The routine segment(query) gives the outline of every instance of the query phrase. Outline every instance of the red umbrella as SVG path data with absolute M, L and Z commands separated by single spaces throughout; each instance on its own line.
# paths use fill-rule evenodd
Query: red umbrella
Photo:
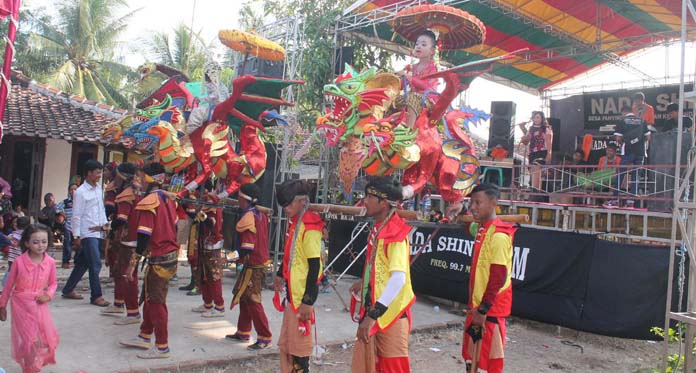
M 449 50 L 466 48 L 483 43 L 485 39 L 485 25 L 476 17 L 467 12 L 450 6 L 438 4 L 424 4 L 407 8 L 397 13 L 394 22 L 394 31 L 409 41 L 415 42 L 418 36 L 425 30 L 432 30 L 439 33 L 439 46 L 441 50 Z

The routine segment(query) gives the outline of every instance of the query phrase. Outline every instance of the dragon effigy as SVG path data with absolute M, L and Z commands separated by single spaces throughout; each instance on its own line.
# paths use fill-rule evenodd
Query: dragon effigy
M 436 104 L 430 108 L 423 107 L 412 129 L 406 125 L 404 112 L 395 109 L 400 85 L 399 79 L 394 74 L 378 73 L 372 68 L 359 72 L 347 65 L 344 73 L 323 88 L 331 107 L 327 113 L 316 120 L 317 131 L 325 136 L 327 146 L 340 146 L 339 163 L 339 178 L 343 185 L 344 191 L 349 192 L 360 169 L 369 175 L 387 175 L 398 169 L 405 169 L 402 181 L 405 186 L 405 198 L 409 198 L 423 189 L 428 181 L 434 180 L 444 199 L 451 203 L 458 203 L 473 188 L 478 177 L 478 162 L 471 139 L 462 128 L 465 120 L 472 116 L 459 110 L 449 110 L 450 103 L 461 91 L 461 83 L 456 73 L 442 73 L 447 87 L 439 96 Z M 439 134 L 438 125 L 444 121 L 445 133 Z
M 271 107 L 292 105 L 279 96 L 283 88 L 303 82 L 258 77 L 247 75 L 235 79 L 232 84 L 232 94 L 222 102 L 205 110 L 205 118 L 211 118 L 193 127 L 183 119 L 187 116 L 191 119 L 196 107 L 171 106 L 170 86 L 166 82 L 162 85 L 169 91 L 162 101 L 136 111 L 133 115 L 127 116 L 105 128 L 102 137 L 113 144 L 119 143 L 126 149 L 153 153 L 156 159 L 164 165 L 167 171 L 173 173 L 186 172 L 185 187 L 178 195 L 183 196 L 193 191 L 214 175 L 226 184 L 222 197 L 235 193 L 241 184 L 255 181 L 264 173 L 266 162 L 265 144 L 259 139 L 259 131 L 265 131 L 264 122 L 274 119 L 275 112 L 269 111 Z M 230 132 L 239 139 L 241 151 L 237 154 L 230 140 Z
M 479 164 L 472 141 L 466 131 L 469 125 L 486 119 L 486 113 L 474 110 L 456 110 L 451 108 L 452 101 L 479 75 L 490 70 L 495 62 L 512 57 L 514 53 L 472 62 L 438 72 L 436 68 L 418 76 L 422 81 L 439 79 L 444 82 L 444 90 L 439 93 L 430 88 L 416 94 L 406 87 L 407 77 L 378 72 L 374 67 L 359 71 L 347 65 L 343 73 L 330 84 L 324 86 L 325 101 L 330 105 L 326 113 L 316 120 L 317 133 L 324 136 L 326 145 L 340 147 L 338 176 L 346 196 L 350 196 L 356 179 L 361 170 L 368 175 L 386 175 L 398 170 L 403 170 L 404 199 L 410 198 L 424 190 L 427 183 L 431 182 L 450 205 L 448 212 L 455 213 L 462 208 L 461 201 L 476 185 L 479 175 Z M 434 27 L 442 24 L 440 18 L 447 6 L 426 4 L 414 6 L 398 12 L 394 31 L 404 39 L 415 42 L 417 38 L 432 29 L 440 30 L 441 44 L 448 49 L 458 49 L 480 44 L 485 38 L 485 28 L 479 20 L 465 12 L 459 12 L 468 22 L 466 27 L 460 25 L 455 18 L 451 28 Z M 464 34 L 452 32 L 460 27 L 472 31 Z M 409 27 L 396 27 L 407 23 Z
M 178 197 L 183 197 L 197 189 L 213 176 L 222 181 L 224 188 L 218 197 L 225 197 L 236 192 L 243 183 L 256 181 L 263 175 L 266 165 L 265 145 L 258 134 L 265 131 L 265 126 L 285 122 L 272 108 L 294 105 L 280 97 L 284 88 L 304 82 L 296 80 L 287 80 L 243 75 L 233 80 L 230 88 L 220 83 L 220 67 L 210 60 L 205 67 L 204 82 L 192 82 L 180 71 L 163 65 L 145 64 L 138 69 L 142 79 L 157 71 L 167 77 L 156 90 L 136 106 L 135 112 L 106 127 L 101 137 L 112 144 L 119 144 L 128 150 L 153 154 L 152 159 L 163 164 L 167 172 L 175 174 L 185 174 L 184 181 L 185 187 L 178 192 Z M 258 37 L 252 40 L 244 40 L 245 61 L 249 54 L 261 55 L 270 47 L 273 58 L 284 58 L 284 49 Z M 221 42 L 233 49 L 238 49 L 235 30 L 223 30 L 220 34 Z M 235 139 L 239 141 L 240 152 L 235 151 Z

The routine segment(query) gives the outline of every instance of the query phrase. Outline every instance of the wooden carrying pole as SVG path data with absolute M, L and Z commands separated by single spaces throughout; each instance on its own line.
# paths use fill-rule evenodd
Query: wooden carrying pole
M 517 215 L 498 215 L 497 218 L 504 222 L 513 223 L 529 223 L 530 220 L 528 215 L 524 214 L 519 214 Z M 457 218 L 456 223 L 470 223 L 475 221 L 472 215 L 461 215 Z
M 350 215 L 361 216 L 365 216 L 366 210 L 364 206 L 351 206 L 327 204 L 310 204 L 308 209 L 320 213 L 333 213 Z M 421 217 L 419 211 L 405 210 L 397 210 L 396 214 L 406 220 L 417 220 Z

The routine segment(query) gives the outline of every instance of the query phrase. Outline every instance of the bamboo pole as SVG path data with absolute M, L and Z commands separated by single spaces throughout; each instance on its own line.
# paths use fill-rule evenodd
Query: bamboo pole
M 524 214 L 519 214 L 517 215 L 498 215 L 497 218 L 504 222 L 513 223 L 529 223 L 530 220 L 528 215 Z M 462 215 L 457 218 L 456 223 L 470 223 L 475 221 L 472 215 Z

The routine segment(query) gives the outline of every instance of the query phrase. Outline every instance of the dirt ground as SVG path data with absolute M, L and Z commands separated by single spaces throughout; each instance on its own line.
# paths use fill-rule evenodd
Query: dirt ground
M 508 339 L 506 349 L 505 372 L 524 373 L 557 372 L 608 372 L 647 373 L 658 367 L 661 354 L 661 343 L 606 337 L 564 329 L 550 325 L 512 318 L 508 320 Z M 410 359 L 413 372 L 465 372 L 465 366 L 461 357 L 461 340 L 463 333 L 463 326 L 459 325 L 448 329 L 415 333 L 410 338 Z M 276 372 L 279 364 L 277 354 L 240 361 L 223 368 L 205 368 L 196 371 L 201 372 L 230 373 L 234 372 L 257 373 Z M 351 345 L 329 347 L 322 357 L 322 365 L 313 364 L 311 372 L 350 372 Z
M 174 353 L 171 358 L 157 361 L 140 360 L 135 357 L 136 351 L 120 347 L 117 341 L 137 335 L 138 325 L 114 326 L 111 318 L 100 315 L 98 308 L 89 305 L 88 300 L 74 301 L 58 297 L 50 304 L 52 317 L 60 333 L 60 344 L 56 354 L 58 364 L 43 368 L 46 373 L 102 372 L 111 371 L 145 372 L 149 371 L 168 372 L 261 373 L 279 371 L 278 351 L 276 346 L 259 354 L 247 351 L 245 346 L 226 341 L 224 335 L 235 331 L 238 309 L 228 310 L 225 317 L 213 320 L 204 319 L 189 310 L 201 304 L 201 298 L 188 296 L 175 288 L 188 283 L 189 267 L 180 266 L 179 272 L 180 281 L 171 282 L 168 303 L 170 318 L 170 347 Z M 659 366 L 662 345 L 658 343 L 613 338 L 578 332 L 546 324 L 511 318 L 508 322 L 508 341 L 506 351 L 506 372 L 518 373 L 563 372 L 607 372 L 648 373 Z M 410 355 L 413 372 L 465 372 L 465 366 L 460 358 L 463 315 L 451 313 L 452 307 L 425 297 L 420 297 L 413 307 L 415 330 L 410 339 Z M 351 352 L 356 326 L 342 310 L 340 299 L 333 294 L 321 294 L 315 306 L 319 323 L 319 342 L 327 345 L 320 365 L 313 365 L 312 372 L 350 373 Z M 19 367 L 11 358 L 9 347 L 10 322 L 0 324 L 0 359 L 0 365 L 9 373 L 19 372 Z M 272 331 L 279 330 L 282 314 L 273 310 L 270 292 L 265 292 L 264 301 Z M 233 273 L 228 271 L 223 281 L 224 296 L 229 298 L 234 281 Z M 344 279 L 335 285 L 337 294 L 347 294 L 353 279 Z M 70 271 L 58 268 L 60 290 Z M 105 284 L 103 288 L 107 299 L 113 299 L 113 284 Z M 88 298 L 87 279 L 86 275 L 79 288 Z M 105 281 L 108 269 L 102 268 L 102 276 Z M 82 327 L 75 327 L 77 319 Z

